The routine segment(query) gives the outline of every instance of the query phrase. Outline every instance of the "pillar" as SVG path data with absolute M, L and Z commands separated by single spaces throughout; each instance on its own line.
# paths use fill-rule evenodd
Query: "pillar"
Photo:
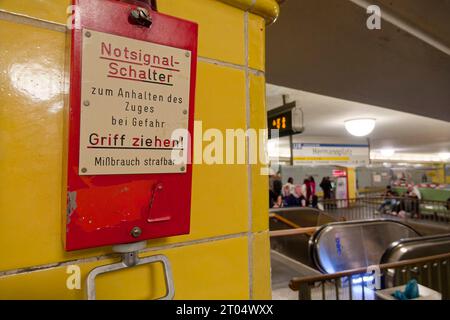
M 0 299 L 85 299 L 85 277 L 94 267 L 118 261 L 110 247 L 105 247 L 66 253 L 62 243 L 62 216 L 64 209 L 61 202 L 63 165 L 62 161 L 65 148 L 63 114 L 69 106 L 64 102 L 67 94 L 64 83 L 69 75 L 63 71 L 66 48 L 65 25 L 67 18 L 66 10 L 71 1 L 65 0 L 24 1 L 6 0 L 0 2 L 0 177 Z M 142 256 L 165 254 L 172 264 L 176 299 L 256 299 L 271 298 L 267 195 L 267 177 L 260 174 L 261 165 L 202 165 L 193 166 L 193 188 L 191 214 L 191 233 L 187 235 L 149 241 Z M 199 26 L 199 51 L 196 96 L 195 119 L 203 121 L 203 130 L 216 127 L 224 133 L 227 128 L 266 128 L 265 107 L 264 44 L 266 24 L 273 22 L 278 14 L 278 4 L 273 0 L 158 0 L 157 5 L 160 12 L 197 22 Z M 102 299 L 153 299 L 163 295 L 165 289 L 161 265 L 138 267 L 105 275 L 97 279 L 97 298 Z M 80 267 L 81 288 L 70 276 L 70 266 Z

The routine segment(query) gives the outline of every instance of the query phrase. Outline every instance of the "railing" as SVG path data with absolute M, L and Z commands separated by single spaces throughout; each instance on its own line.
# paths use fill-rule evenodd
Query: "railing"
M 385 187 L 370 187 L 360 190 L 358 190 L 358 193 L 359 197 L 376 197 L 383 193 L 385 191 Z
M 375 272 L 367 273 L 367 268 L 360 268 L 352 270 L 344 271 L 332 274 L 328 274 L 301 278 L 293 278 L 289 285 L 291 289 L 298 292 L 299 300 L 372 300 L 376 299 L 375 290 L 371 288 L 375 282 Z M 380 272 L 382 288 L 390 288 L 406 284 L 410 279 L 416 279 L 419 284 L 432 289 L 442 294 L 442 300 L 450 299 L 450 253 L 384 264 L 378 266 Z
M 450 204 L 442 201 L 434 201 L 422 200 L 405 197 L 363 197 L 352 199 L 328 199 L 318 202 L 322 209 L 339 220 L 355 220 L 370 219 L 384 217 L 390 217 L 404 219 L 409 219 L 421 221 L 427 221 L 450 224 Z

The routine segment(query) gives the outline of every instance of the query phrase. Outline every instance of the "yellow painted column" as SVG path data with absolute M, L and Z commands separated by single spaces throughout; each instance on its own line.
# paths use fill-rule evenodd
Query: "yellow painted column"
M 351 167 L 348 167 L 347 169 L 348 197 L 350 199 L 355 199 L 357 196 L 356 177 L 356 172 L 355 168 Z
M 66 93 L 64 84 L 68 76 L 64 72 L 66 10 L 70 0 L 19 1 L 5 0 L 0 2 L 0 277 L 0 299 L 85 299 L 85 278 L 92 268 L 118 261 L 110 246 L 67 253 L 63 250 L 61 221 L 64 208 L 61 203 L 64 140 L 63 135 L 63 113 L 69 107 L 63 103 Z M 165 254 L 172 264 L 176 299 L 239 299 L 270 298 L 270 266 L 267 197 L 267 177 L 260 174 L 262 165 L 203 165 L 194 165 L 191 216 L 191 233 L 187 235 L 149 241 L 143 256 Z M 279 7 L 274 0 L 223 0 L 157 0 L 159 12 L 197 22 L 199 26 L 199 51 L 196 94 L 195 119 L 203 122 L 203 129 L 216 128 L 225 133 L 226 129 L 266 128 L 265 101 L 264 52 L 265 26 L 276 19 Z M 97 281 L 97 298 L 102 299 L 153 299 L 163 295 L 165 288 L 160 265 L 138 267 L 102 276 Z M 80 289 L 68 282 L 67 268 L 74 265 L 80 267 L 81 275 Z
M 432 182 L 436 184 L 441 184 L 446 183 L 446 178 L 445 163 L 440 163 L 435 165 L 435 173 L 432 178 Z

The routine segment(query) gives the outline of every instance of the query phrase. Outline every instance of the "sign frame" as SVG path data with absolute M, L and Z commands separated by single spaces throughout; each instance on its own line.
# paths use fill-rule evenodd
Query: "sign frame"
M 121 244 L 189 233 L 192 183 L 192 149 L 191 140 L 187 144 L 188 161 L 182 173 L 159 173 L 103 175 L 79 175 L 81 95 L 82 83 L 82 62 L 83 28 L 114 35 L 181 49 L 191 52 L 188 127 L 189 136 L 193 137 L 198 34 L 198 24 L 152 11 L 150 5 L 140 1 L 96 0 L 73 0 L 75 17 L 71 33 L 70 86 L 70 105 L 67 116 L 67 154 L 63 186 L 63 201 L 66 205 L 66 211 L 63 215 L 64 243 L 67 251 L 107 245 Z M 130 13 L 138 7 L 145 8 L 150 14 L 152 21 L 151 27 L 130 23 Z M 175 194 L 177 199 L 171 199 Z

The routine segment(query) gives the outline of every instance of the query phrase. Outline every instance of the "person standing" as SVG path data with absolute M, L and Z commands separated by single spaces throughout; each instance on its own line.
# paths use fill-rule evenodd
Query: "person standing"
M 332 186 L 329 177 L 324 177 L 321 182 L 320 185 L 320 186 L 322 190 L 324 195 L 324 199 L 331 199 L 331 194 Z
M 284 187 L 288 186 L 289 187 L 290 193 L 294 193 L 295 186 L 294 183 L 294 179 L 291 177 L 289 177 L 286 184 L 285 183 Z
M 273 190 L 277 197 L 278 196 L 282 194 L 282 183 L 280 179 L 275 179 L 273 182 Z
M 304 179 L 303 185 L 301 187 L 301 191 L 306 200 L 306 206 L 309 206 L 311 198 L 311 187 L 309 177 L 308 179 Z
M 331 203 L 330 204 L 332 186 L 330 181 L 329 177 L 324 177 L 321 182 L 320 185 L 321 188 L 323 192 L 324 203 L 324 207 L 327 208 L 328 208 Z
M 313 176 L 310 176 L 309 179 L 310 183 L 311 195 L 311 205 L 313 208 L 317 208 L 318 206 L 318 198 L 316 195 L 316 184 L 314 179 Z
M 310 176 L 309 178 L 311 190 L 311 196 L 315 196 L 316 192 L 316 184 L 314 179 L 313 176 Z

